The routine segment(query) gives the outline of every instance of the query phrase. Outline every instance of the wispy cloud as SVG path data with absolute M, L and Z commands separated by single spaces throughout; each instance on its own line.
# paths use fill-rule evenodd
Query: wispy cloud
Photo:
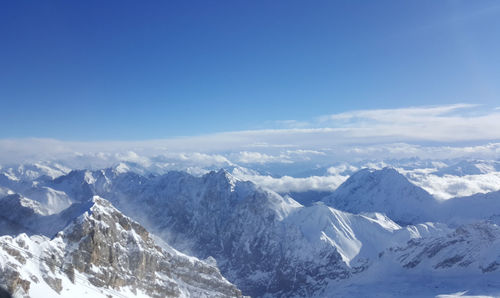
M 422 122 L 427 119 L 431 118 L 451 116 L 449 115 L 460 110 L 469 109 L 479 106 L 472 104 L 456 104 L 452 105 L 437 106 L 421 107 L 415 107 L 392 109 L 359 110 L 324 116 L 318 119 L 323 122 L 341 120 L 372 120 L 380 122 L 397 123 Z

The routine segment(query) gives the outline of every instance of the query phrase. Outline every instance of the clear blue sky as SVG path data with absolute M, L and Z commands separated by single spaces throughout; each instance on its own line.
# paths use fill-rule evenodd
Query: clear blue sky
M 500 2 L 495 1 L 171 1 L 27 1 L 3 1 L 0 5 L 0 82 L 1 138 L 47 137 L 68 140 L 136 140 L 269 127 L 274 120 L 308 120 L 317 116 L 351 110 L 457 103 L 478 103 L 493 107 L 500 105 Z

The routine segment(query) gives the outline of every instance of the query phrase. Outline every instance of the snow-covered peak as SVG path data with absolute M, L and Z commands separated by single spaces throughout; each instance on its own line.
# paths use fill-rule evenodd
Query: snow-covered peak
M 94 195 L 91 200 L 93 204 L 91 208 L 90 207 L 90 212 L 93 214 L 105 214 L 120 213 L 110 202 L 104 199 L 97 195 Z
M 204 175 L 203 178 L 208 184 L 213 184 L 221 186 L 219 187 L 224 187 L 229 186 L 230 191 L 234 191 L 236 184 L 239 180 L 231 174 L 225 169 L 222 168 L 217 171 L 212 171 Z
M 396 170 L 390 167 L 385 167 L 381 169 L 365 168 L 358 171 L 351 175 L 349 179 L 347 180 L 345 184 L 360 182 L 363 183 L 370 183 L 370 185 L 381 183 L 396 183 L 403 184 L 407 182 L 408 180 Z
M 344 182 L 334 193 L 322 200 L 327 204 L 336 208 L 354 213 L 367 212 L 381 212 L 386 214 L 392 219 L 403 224 L 423 222 L 428 219 L 428 215 L 429 209 L 433 208 L 436 203 L 434 198 L 428 193 L 410 182 L 402 175 L 392 168 L 385 168 L 381 170 L 364 169 L 357 172 Z
M 130 167 L 126 164 L 122 162 L 114 166 L 113 169 L 116 174 L 122 174 L 130 171 Z

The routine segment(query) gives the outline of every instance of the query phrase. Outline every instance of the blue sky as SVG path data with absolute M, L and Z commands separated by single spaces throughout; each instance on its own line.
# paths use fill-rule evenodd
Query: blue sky
M 0 132 L 0 138 L 49 138 L 74 141 L 122 140 L 127 141 L 202 135 L 231 131 L 307 127 L 328 115 L 348 112 L 426 106 L 447 106 L 459 103 L 480 104 L 483 112 L 500 107 L 500 3 L 496 1 L 149 1 L 3 1 L 0 12 L 0 95 L 3 128 Z

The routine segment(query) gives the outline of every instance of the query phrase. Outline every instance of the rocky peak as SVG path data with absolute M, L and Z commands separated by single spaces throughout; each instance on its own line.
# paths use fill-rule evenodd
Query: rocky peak
M 38 266 L 33 266 L 34 270 L 38 269 L 42 272 L 26 272 L 16 277 L 28 283 L 23 289 L 19 290 L 20 283 L 13 279 L 3 282 L 8 286 L 29 295 L 30 288 L 39 287 L 38 283 L 44 283 L 57 293 L 61 293 L 73 284 L 86 283 L 102 292 L 114 291 L 135 294 L 141 293 L 151 297 L 174 297 L 185 296 L 208 297 L 238 297 L 242 294 L 237 288 L 224 279 L 217 268 L 199 260 L 182 254 L 165 244 L 159 246 L 144 227 L 122 214 L 104 199 L 94 196 L 88 209 L 55 237 L 51 241 L 46 238 L 37 240 L 40 244 L 35 244 L 33 239 L 22 236 L 25 241 L 39 248 L 22 255 L 23 260 L 14 262 L 21 263 L 42 261 Z M 9 247 L 18 239 L 0 237 L 0 242 L 5 241 L 10 242 Z M 43 281 L 30 280 L 28 276 L 42 276 Z M 22 268 L 28 270 L 31 266 Z
M 236 296 L 240 295 L 239 291 L 225 280 L 216 267 L 211 266 L 198 260 L 187 258 L 171 248 L 168 251 L 157 245 L 146 229 L 117 210 L 107 201 L 94 195 L 93 204 L 89 211 L 76 220 L 74 224 L 65 229 L 62 237 L 77 247 L 70 255 L 75 269 L 81 272 L 94 275 L 91 281 L 95 286 L 102 286 L 107 285 L 116 288 L 126 285 L 142 289 L 151 297 L 180 296 L 184 286 L 202 296 Z M 99 273 L 95 272 L 94 267 L 100 268 Z

